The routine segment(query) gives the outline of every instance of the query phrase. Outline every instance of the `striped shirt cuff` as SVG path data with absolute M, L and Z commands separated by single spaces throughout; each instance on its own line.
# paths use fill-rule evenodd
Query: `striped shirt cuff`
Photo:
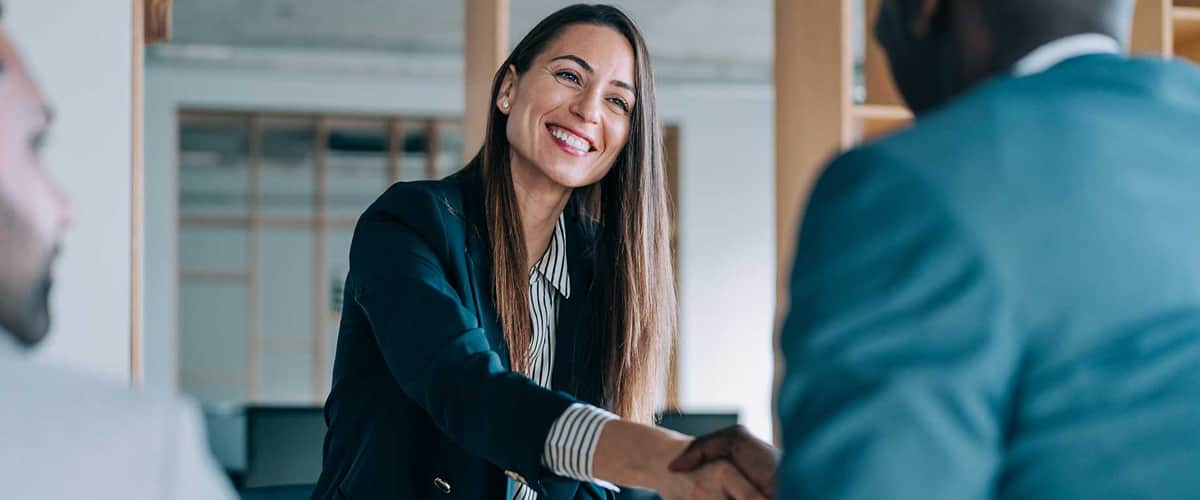
M 542 459 L 543 465 L 556 475 L 582 481 L 589 482 L 613 491 L 620 491 L 615 485 L 595 478 L 592 474 L 595 449 L 604 425 L 609 421 L 619 419 L 619 417 L 607 411 L 590 405 L 575 402 L 554 421 L 546 440 Z

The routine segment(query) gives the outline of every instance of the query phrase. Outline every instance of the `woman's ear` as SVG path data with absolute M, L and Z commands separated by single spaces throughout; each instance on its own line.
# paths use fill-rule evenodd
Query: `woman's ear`
M 513 97 L 516 93 L 517 77 L 516 69 L 514 65 L 509 65 L 501 84 L 496 100 L 495 104 L 502 114 L 508 115 L 513 103 Z

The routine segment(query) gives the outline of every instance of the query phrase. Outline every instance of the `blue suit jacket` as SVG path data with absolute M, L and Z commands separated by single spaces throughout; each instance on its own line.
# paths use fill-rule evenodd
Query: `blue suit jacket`
M 778 477 L 782 498 L 859 499 L 986 499 L 1197 498 L 1200 494 L 1200 72 L 1190 64 L 1099 55 L 1074 58 L 1035 76 L 999 79 L 920 120 L 912 129 L 850 152 L 834 161 L 817 183 L 802 226 L 792 278 L 790 308 L 780 339 L 787 370 L 777 398 L 785 454 Z
M 331 389 L 325 408 L 327 425 L 323 470 L 313 497 L 358 499 L 503 498 L 507 485 L 506 470 L 520 477 L 547 499 L 606 498 L 610 495 L 596 486 L 554 476 L 541 466 L 542 448 L 551 425 L 570 404 L 580 401 L 599 406 L 599 356 L 587 356 L 591 346 L 586 327 L 590 312 L 587 290 L 592 279 L 592 225 L 568 214 L 567 254 L 571 284 L 579 291 L 560 303 L 552 390 L 543 389 L 527 377 L 509 371 L 508 354 L 492 299 L 490 252 L 481 208 L 482 190 L 478 168 L 470 167 L 443 181 L 395 183 L 360 217 L 353 238 Z

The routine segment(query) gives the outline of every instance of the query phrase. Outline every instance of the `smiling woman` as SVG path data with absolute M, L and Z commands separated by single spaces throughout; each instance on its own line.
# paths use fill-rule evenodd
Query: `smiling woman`
M 667 474 L 667 466 L 691 440 L 647 424 L 676 327 L 669 221 L 661 133 L 655 109 L 653 76 L 643 37 L 627 16 L 611 6 L 575 5 L 551 14 L 529 32 L 494 74 L 484 146 L 464 170 L 439 182 L 396 183 L 360 217 L 353 240 L 331 391 L 326 407 L 328 426 L 323 470 L 315 498 L 424 498 L 445 495 L 461 498 L 552 499 L 613 498 L 612 483 L 656 489 L 668 498 L 691 498 L 700 493 L 754 499 L 758 493 L 727 463 L 719 462 L 687 474 Z

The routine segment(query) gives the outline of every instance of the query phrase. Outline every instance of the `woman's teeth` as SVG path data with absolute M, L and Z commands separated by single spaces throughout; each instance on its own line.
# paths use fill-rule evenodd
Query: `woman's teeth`
M 551 127 L 550 131 L 552 135 L 572 148 L 580 152 L 587 153 L 590 149 L 590 144 L 585 140 L 573 134 L 557 127 Z

